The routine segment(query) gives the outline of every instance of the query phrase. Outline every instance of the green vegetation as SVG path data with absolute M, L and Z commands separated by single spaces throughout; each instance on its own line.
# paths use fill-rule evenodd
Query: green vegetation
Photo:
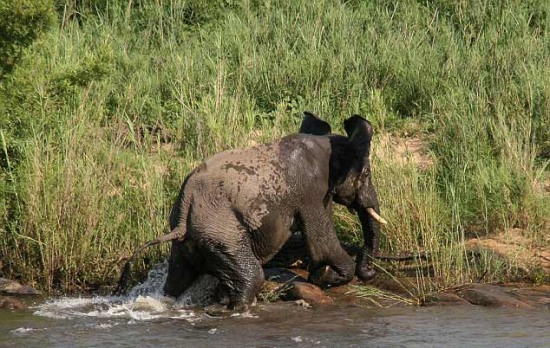
M 382 248 L 389 251 L 430 251 L 430 272 L 417 271 L 416 296 L 482 278 L 486 281 L 509 280 L 532 276 L 516 267 L 469 253 L 464 242 L 469 236 L 485 236 L 515 226 L 537 246 L 548 245 L 550 198 L 544 188 L 550 151 L 550 49 L 547 0 L 418 1 L 280 1 L 260 0 L 174 1 L 0 0 L 0 275 L 19 278 L 48 290 L 76 290 L 100 284 L 114 284 L 123 259 L 145 241 L 166 232 L 169 210 L 184 177 L 201 159 L 225 149 L 244 147 L 297 131 L 303 110 L 312 110 L 336 126 L 355 112 L 366 116 L 377 128 L 373 158 L 374 181 L 378 188 L 383 214 L 391 223 L 383 229 Z M 382 141 L 385 134 L 419 137 L 427 141 L 434 164 L 421 170 L 410 161 L 398 166 L 391 149 Z M 342 239 L 355 240 L 360 228 L 356 219 L 339 209 L 335 216 Z M 167 246 L 148 251 L 150 261 L 161 260 L 168 251 Z

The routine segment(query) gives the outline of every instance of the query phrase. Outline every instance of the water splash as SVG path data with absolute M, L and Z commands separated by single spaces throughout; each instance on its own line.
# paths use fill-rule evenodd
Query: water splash
M 213 276 L 205 274 L 199 277 L 194 283 L 190 285 L 178 299 L 175 304 L 175 308 L 189 308 L 195 306 L 199 306 L 203 307 L 221 301 L 218 291 L 219 280 Z
M 51 299 L 35 307 L 34 315 L 58 319 L 89 318 L 112 319 L 126 319 L 132 322 L 153 320 L 162 318 L 175 319 L 183 319 L 193 324 L 198 320 L 216 318 L 230 317 L 255 318 L 255 316 L 248 312 L 242 313 L 226 312 L 223 306 L 209 310 L 202 310 L 196 311 L 196 308 L 202 308 L 228 300 L 220 296 L 218 291 L 219 279 L 209 275 L 202 275 L 192 284 L 185 291 L 177 300 L 163 295 L 163 287 L 167 277 L 168 263 L 164 262 L 153 266 L 144 282 L 133 287 L 126 296 L 65 297 Z
M 168 264 L 165 260 L 165 262 L 156 264 L 153 267 L 148 273 L 147 279 L 142 283 L 135 286 L 131 289 L 128 295 L 129 299 L 135 299 L 141 296 L 148 296 L 154 298 L 160 298 L 164 297 L 163 292 L 163 287 L 167 277 L 168 269 Z
M 151 320 L 161 318 L 184 319 L 191 319 L 195 317 L 195 313 L 191 310 L 187 310 L 185 306 L 174 307 L 175 300 L 163 295 L 162 290 L 167 274 L 168 264 L 166 262 L 155 265 L 144 282 L 133 287 L 127 296 L 65 297 L 51 299 L 35 307 L 35 315 L 58 319 L 71 319 L 79 317 L 106 318 L 120 318 L 138 321 Z

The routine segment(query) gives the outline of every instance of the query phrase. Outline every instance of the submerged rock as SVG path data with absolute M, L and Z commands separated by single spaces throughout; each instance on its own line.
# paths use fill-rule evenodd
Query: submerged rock
M 467 285 L 457 292 L 459 296 L 470 303 L 477 305 L 493 307 L 522 308 L 529 309 L 534 307 L 519 293 L 518 289 L 489 284 L 471 284 Z
M 3 309 L 8 309 L 12 310 L 25 309 L 27 308 L 27 306 L 21 302 L 21 301 L 14 297 L 8 296 L 0 296 L 0 308 Z
M 445 292 L 439 293 L 431 296 L 426 299 L 426 306 L 438 306 L 461 305 L 472 305 L 472 304 L 456 294 L 452 293 Z
M 15 281 L 4 278 L 0 278 L 0 294 L 11 295 L 40 295 L 41 293 L 35 289 L 31 287 L 23 285 Z

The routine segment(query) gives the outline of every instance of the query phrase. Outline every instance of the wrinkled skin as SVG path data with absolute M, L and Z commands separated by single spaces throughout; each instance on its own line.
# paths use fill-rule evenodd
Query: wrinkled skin
M 164 289 L 166 295 L 178 297 L 199 275 L 207 273 L 220 279 L 219 289 L 220 297 L 229 297 L 229 308 L 250 304 L 260 289 L 264 279 L 262 265 L 272 259 L 290 237 L 293 230 L 302 230 L 310 262 L 310 281 L 324 287 L 346 283 L 356 274 L 363 280 L 375 276 L 367 257 L 377 248 L 378 226 L 366 212 L 366 208 L 371 207 L 379 211 L 376 193 L 370 179 L 370 164 L 368 159 L 372 129 L 367 120 L 355 115 L 345 121 L 346 136 L 330 134 L 330 126 L 312 114 L 306 113 L 300 132 L 270 143 L 246 149 L 226 151 L 210 157 L 190 174 L 183 184 L 170 216 L 171 234 L 177 235 L 172 244 L 168 274 Z M 358 213 L 364 232 L 364 251 L 357 259 L 357 265 L 341 247 L 332 222 L 332 201 L 345 205 Z

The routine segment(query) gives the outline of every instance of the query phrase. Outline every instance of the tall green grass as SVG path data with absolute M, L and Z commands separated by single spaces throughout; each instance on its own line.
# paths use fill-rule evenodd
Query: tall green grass
M 355 112 L 367 116 L 375 125 L 374 181 L 378 187 L 383 213 L 391 222 L 383 231 L 382 248 L 392 251 L 429 250 L 433 256 L 433 273 L 419 276 L 418 291 L 431 291 L 475 280 L 491 261 L 473 262 L 463 244 L 468 235 L 486 235 L 507 227 L 522 227 L 540 244 L 548 230 L 549 198 L 533 185 L 547 178 L 550 113 L 550 49 L 547 30 L 548 8 L 544 1 L 381 1 L 271 1 L 156 1 L 146 2 L 121 1 L 101 2 L 55 2 L 60 19 L 25 50 L 14 70 L 0 81 L 0 122 L 2 134 L 2 169 L 0 187 L 0 272 L 32 282 L 45 289 L 71 289 L 115 282 L 121 261 L 146 240 L 165 232 L 170 206 L 184 177 L 201 159 L 225 149 L 243 147 L 277 138 L 297 130 L 303 110 L 314 110 L 341 131 L 341 122 Z M 382 151 L 381 135 L 388 132 L 399 135 L 414 135 L 427 139 L 435 164 L 426 171 L 412 165 L 396 166 L 390 150 Z M 341 238 L 353 240 L 360 229 L 353 217 L 339 210 L 336 217 Z M 152 261 L 166 257 L 166 247 L 148 253 Z M 513 277 L 509 274 L 495 273 L 487 279 Z

